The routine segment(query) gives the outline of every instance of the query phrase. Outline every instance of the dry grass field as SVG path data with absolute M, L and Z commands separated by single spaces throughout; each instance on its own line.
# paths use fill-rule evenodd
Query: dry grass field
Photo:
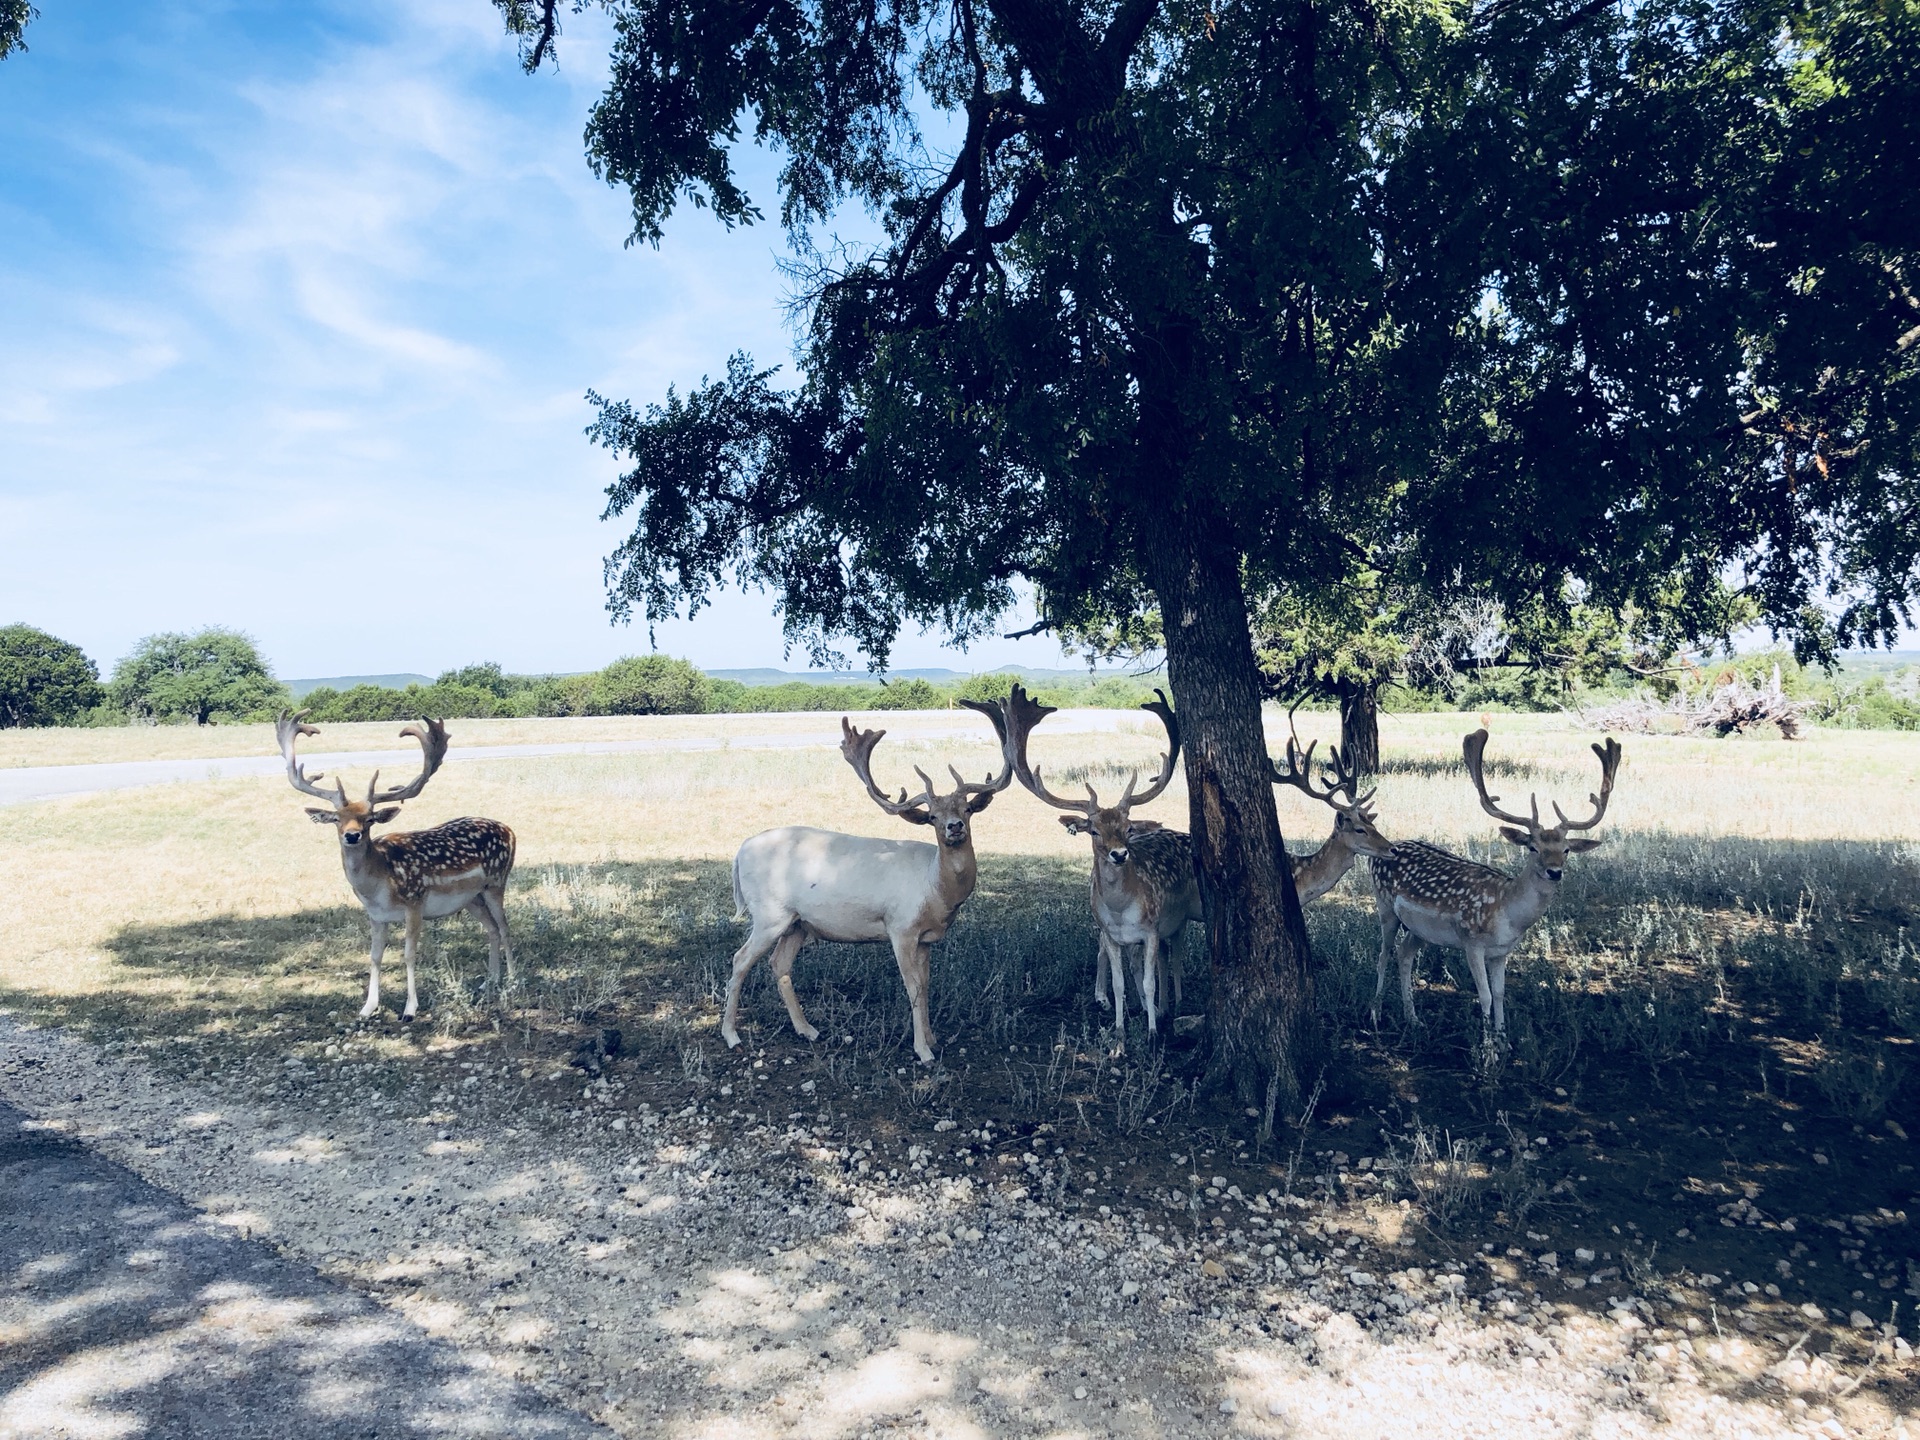
M 620 1089 L 597 1102 L 637 1114 L 710 1106 L 895 1139 L 939 1133 L 942 1162 L 978 1175 L 1044 1137 L 1061 1137 L 1058 1168 L 1023 1169 L 1039 1202 L 1140 1212 L 1203 1237 L 1230 1224 L 1214 1173 L 1248 1193 L 1303 1197 L 1340 1228 L 1435 1271 L 1457 1269 L 1491 1316 L 1528 1304 L 1629 1316 L 1663 1344 L 1722 1333 L 1861 1375 L 1848 1400 L 1890 1424 L 1912 1408 L 1911 1361 L 1896 1356 L 1889 1321 L 1910 1336 L 1920 1281 L 1913 1231 L 1920 967 L 1909 936 L 1920 899 L 1920 736 L 1819 732 L 1799 743 L 1631 737 L 1599 850 L 1572 863 L 1563 893 L 1517 954 L 1508 981 L 1512 1055 L 1491 1070 L 1474 1062 L 1478 1015 L 1459 957 L 1428 951 L 1420 964 L 1421 1027 L 1369 1023 L 1377 932 L 1359 873 L 1309 912 L 1328 1061 L 1310 1112 L 1263 1145 L 1254 1118 L 1198 1084 L 1205 1037 L 1189 1022 L 1162 1049 L 1135 1028 L 1119 1061 L 1093 999 L 1086 846 L 1016 787 L 975 821 L 982 883 L 933 963 L 937 1067 L 913 1066 L 898 974 L 882 947 L 820 947 L 801 953 L 795 981 L 823 1039 L 814 1047 L 794 1036 L 764 972 L 747 987 L 740 1052 L 719 1044 L 716 997 L 744 928 L 733 921 L 727 862 L 747 834 L 794 820 L 880 835 L 902 828 L 873 808 L 833 749 L 482 760 L 444 770 L 401 822 L 417 828 L 463 813 L 496 816 L 519 832 L 519 863 L 508 899 L 523 985 L 498 1012 L 478 1002 L 486 944 L 467 918 L 430 925 L 418 1025 L 393 1022 L 404 985 L 389 951 L 388 1015 L 364 1026 L 353 1019 L 365 978 L 365 925 L 340 876 L 335 844 L 282 781 L 230 779 L 10 807 L 0 845 L 0 1005 L 185 1083 L 286 1104 L 284 1066 L 367 1070 L 357 1091 L 403 1113 L 454 1085 L 480 1052 L 561 1099 L 582 1079 L 564 1063 L 586 1037 L 621 1030 Z M 1387 718 L 1380 827 L 1508 866 L 1516 855 L 1479 811 L 1458 759 L 1469 716 Z M 1496 716 L 1491 783 L 1511 804 L 1532 787 L 1572 808 L 1593 786 L 1592 737 L 1561 718 Z M 1056 784 L 1118 785 L 1156 758 L 1155 729 L 1035 739 L 1035 755 Z M 455 745 L 710 734 L 713 720 L 462 722 Z M 152 758 L 204 736 L 146 730 L 0 743 L 0 765 Z M 881 744 L 876 778 L 909 782 L 913 765 L 986 773 L 996 756 L 983 741 Z M 1282 791 L 1282 825 L 1295 849 L 1319 844 L 1327 814 Z M 387 727 L 333 727 L 319 743 L 343 749 L 390 743 Z M 1192 935 L 1185 1011 L 1205 1013 L 1205 958 Z M 1184 824 L 1179 782 L 1149 813 Z M 1728 1371 L 1729 1393 L 1788 1394 Z M 1301 716 L 1303 736 L 1331 736 L 1331 717 Z M 762 730 L 823 717 L 747 717 Z

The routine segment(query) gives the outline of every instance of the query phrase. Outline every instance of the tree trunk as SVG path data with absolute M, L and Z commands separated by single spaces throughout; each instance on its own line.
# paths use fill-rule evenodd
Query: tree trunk
M 1225 524 L 1214 516 L 1164 512 L 1140 532 L 1143 567 L 1160 604 L 1167 647 L 1168 673 L 1182 734 L 1195 861 L 1206 917 L 1212 976 L 1210 1015 L 1214 1074 L 1230 1078 L 1242 1103 L 1260 1106 L 1272 1098 L 1283 1115 L 1296 1113 L 1301 1076 L 1314 1058 L 1309 1029 L 1311 989 L 1304 921 L 1285 855 L 1267 762 L 1259 686 L 1237 556 Z
M 1356 767 L 1361 778 L 1378 774 L 1380 763 L 1377 692 L 1371 686 L 1342 684 L 1339 688 L 1342 751 L 1345 758 Z

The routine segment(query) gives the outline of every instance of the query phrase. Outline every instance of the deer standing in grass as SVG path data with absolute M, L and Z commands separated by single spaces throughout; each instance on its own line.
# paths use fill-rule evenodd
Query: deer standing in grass
M 315 823 L 336 825 L 344 873 L 371 924 L 370 979 L 361 1018 L 371 1017 L 380 1006 L 380 969 L 390 924 L 403 923 L 408 996 L 401 1019 L 411 1023 L 418 1010 L 415 971 L 422 921 L 469 909 L 488 936 L 490 950 L 489 989 L 498 994 L 503 956 L 510 981 L 513 961 L 504 908 L 504 891 L 515 859 L 515 835 L 508 826 L 490 819 L 464 817 L 424 831 L 393 833 L 374 839 L 370 829 L 396 818 L 399 803 L 418 795 L 443 762 L 449 741 L 442 720 L 427 720 L 403 728 L 399 734 L 419 740 L 423 754 L 422 771 L 407 785 L 381 790 L 376 770 L 363 801 L 348 799 L 343 779 L 336 775 L 331 792 L 317 784 L 324 774 L 308 775 L 294 753 L 298 738 L 320 733 L 300 715 L 282 713 L 276 730 L 292 788 L 326 803 L 306 810 Z
M 1528 817 L 1502 811 L 1486 787 L 1482 764 L 1489 733 L 1483 728 L 1464 737 L 1463 756 L 1485 812 L 1503 822 L 1501 836 L 1530 853 L 1519 875 L 1510 876 L 1426 844 L 1411 841 L 1393 845 L 1387 858 L 1372 860 L 1381 935 L 1373 1013 L 1376 1025 L 1390 958 L 1397 956 L 1404 1015 L 1414 1022 L 1412 961 L 1423 943 L 1464 951 L 1476 988 L 1483 1020 L 1496 1038 L 1504 1033 L 1504 983 L 1508 956 L 1549 905 L 1561 881 L 1568 855 L 1593 849 L 1602 842 L 1573 834 L 1595 828 L 1605 815 L 1622 753 L 1614 738 L 1591 747 L 1601 764 L 1601 790 L 1589 796 L 1594 811 L 1588 818 L 1574 822 L 1554 803 L 1559 824 L 1548 828 L 1541 823 L 1536 794 Z
M 1099 957 L 1095 980 L 1096 999 L 1106 1001 L 1109 975 L 1117 1044 L 1125 1045 L 1125 961 L 1130 947 L 1140 946 L 1141 962 L 1136 976 L 1149 1033 L 1157 1033 L 1161 976 L 1172 972 L 1176 1014 L 1180 1003 L 1180 966 L 1169 955 L 1169 943 L 1179 937 L 1188 921 L 1203 919 L 1189 835 L 1164 828 L 1159 821 L 1131 816 L 1131 808 L 1157 799 L 1171 782 L 1180 745 L 1179 725 L 1163 694 L 1141 707 L 1160 717 L 1170 742 L 1159 772 L 1143 793 L 1135 793 L 1139 777 L 1135 771 L 1116 805 L 1104 806 L 1090 783 L 1085 801 L 1057 796 L 1046 788 L 1037 769 L 1028 763 L 1026 748 L 1031 731 L 1055 709 L 1033 701 L 1017 683 L 1006 701 L 1006 744 L 1014 771 L 1024 787 L 1047 804 L 1068 812 L 1059 819 L 1070 834 L 1091 836 L 1093 853 L 1092 905 L 1099 934 Z
M 970 823 L 1012 780 L 1011 760 L 981 785 L 967 782 L 950 766 L 957 789 L 936 795 L 932 779 L 916 768 L 925 789 L 918 798 L 890 797 L 871 778 L 872 755 L 885 730 L 857 731 L 844 716 L 842 753 L 880 809 L 912 824 L 932 826 L 938 843 L 853 836 L 807 826 L 784 826 L 752 836 L 738 850 L 732 869 L 737 918 L 751 918 L 752 930 L 733 958 L 721 1030 L 730 1049 L 741 1043 L 736 1027 L 742 985 L 756 961 L 768 955 L 794 1030 L 809 1041 L 819 1038 L 793 989 L 792 968 L 798 951 L 817 940 L 845 943 L 890 942 L 909 1000 L 917 1059 L 931 1065 L 935 1041 L 929 1016 L 930 946 L 945 936 L 960 906 L 971 896 L 977 879 Z M 988 716 L 1005 743 L 1005 723 L 999 706 L 964 700 L 960 702 Z
M 1299 901 L 1303 906 L 1324 895 L 1340 881 L 1360 856 L 1378 860 L 1391 855 L 1391 843 L 1376 827 L 1370 805 L 1375 789 L 1359 795 L 1357 769 L 1337 747 L 1329 747 L 1333 785 L 1316 788 L 1310 774 L 1315 741 L 1301 751 L 1295 735 L 1290 735 L 1287 746 L 1287 769 L 1268 759 L 1274 784 L 1290 786 L 1335 810 L 1334 830 L 1319 850 L 1309 855 L 1288 857 Z

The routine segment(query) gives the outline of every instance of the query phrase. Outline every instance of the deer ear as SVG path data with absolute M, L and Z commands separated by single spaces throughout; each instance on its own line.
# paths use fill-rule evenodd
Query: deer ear
M 923 809 L 910 809 L 899 813 L 899 818 L 913 824 L 920 825 L 932 825 L 934 821 L 930 813 Z
M 1500 826 L 1500 833 L 1509 842 L 1531 850 L 1533 846 L 1531 837 L 1528 833 L 1509 826 Z
M 1566 841 L 1566 848 L 1569 853 L 1583 853 L 1596 848 L 1604 842 L 1600 839 L 1592 838 L 1573 838 Z
M 306 812 L 315 824 L 338 824 L 339 817 L 334 810 L 326 808 L 307 807 Z
M 1129 837 L 1154 832 L 1163 828 L 1160 821 L 1149 819 L 1129 820 L 1128 832 Z
M 989 790 L 984 791 L 970 799 L 965 808 L 968 814 L 978 814 L 991 804 L 997 792 Z
M 400 809 L 396 806 L 389 806 L 373 812 L 369 817 L 369 823 L 378 824 L 385 824 L 390 822 L 399 815 Z
M 1084 818 L 1076 815 L 1057 816 L 1058 822 L 1072 835 L 1087 834 L 1091 827 Z

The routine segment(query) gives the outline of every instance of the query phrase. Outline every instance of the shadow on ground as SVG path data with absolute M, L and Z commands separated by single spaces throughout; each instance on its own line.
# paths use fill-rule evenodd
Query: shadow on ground
M 155 1436 L 215 1440 L 410 1436 L 426 1433 L 584 1439 L 607 1433 L 525 1389 L 485 1374 L 390 1311 L 223 1229 L 120 1167 L 0 1104 L 0 1436 Z

